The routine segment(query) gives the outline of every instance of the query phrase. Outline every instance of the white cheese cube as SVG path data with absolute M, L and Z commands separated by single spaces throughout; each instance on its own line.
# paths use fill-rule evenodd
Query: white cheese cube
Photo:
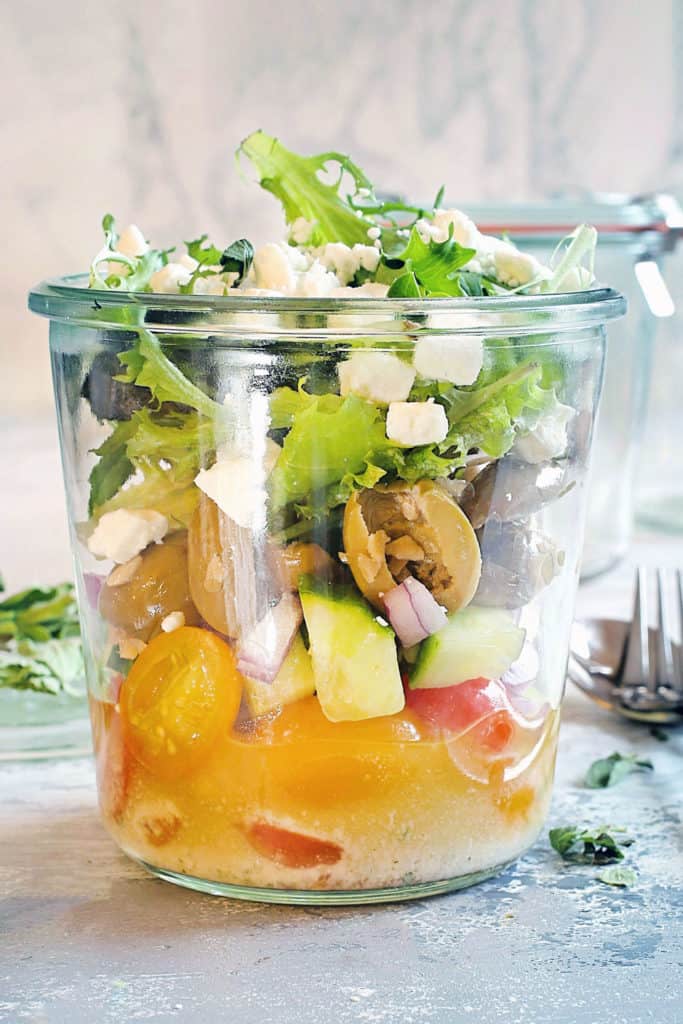
M 568 424 L 575 414 L 575 409 L 556 400 L 553 405 L 541 415 L 532 429 L 518 436 L 511 450 L 518 458 L 528 463 L 537 464 L 563 455 L 566 451 L 568 440 Z
M 168 531 L 168 519 L 163 515 L 153 510 L 135 510 L 119 509 L 102 515 L 87 543 L 88 548 L 96 557 L 111 560 L 120 564 L 126 563 L 153 542 L 159 543 Z
M 208 470 L 201 470 L 195 479 L 196 485 L 231 519 L 240 526 L 255 530 L 265 526 L 266 491 L 264 486 L 266 475 L 264 466 L 261 462 L 245 456 L 224 456 Z
M 416 446 L 442 442 L 448 433 L 448 422 L 445 411 L 441 405 L 430 401 L 426 402 L 394 402 L 390 404 L 387 416 L 386 432 L 388 438 L 406 446 Z
M 164 294 L 174 294 L 179 292 L 180 286 L 188 283 L 192 274 L 185 265 L 175 262 L 171 262 L 150 276 L 150 285 L 152 292 Z
M 352 354 L 350 358 L 337 366 L 340 383 L 340 391 L 343 396 L 352 393 L 369 401 L 387 405 L 405 400 L 409 394 L 415 379 L 415 369 L 392 353 L 378 352 L 360 352 Z
M 419 339 L 416 343 L 413 360 L 414 367 L 421 376 L 435 380 L 448 381 L 457 385 L 472 385 L 476 380 L 483 364 L 483 344 L 480 337 L 473 335 L 455 335 L 448 337 L 433 336 Z

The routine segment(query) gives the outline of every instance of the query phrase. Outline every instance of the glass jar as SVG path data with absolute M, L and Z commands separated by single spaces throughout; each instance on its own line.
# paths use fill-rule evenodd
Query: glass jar
M 416 897 L 463 887 L 492 875 L 528 848 L 541 828 L 549 803 L 583 522 L 586 471 L 603 368 L 605 323 L 625 311 L 622 296 L 607 289 L 561 296 L 427 300 L 324 300 L 120 294 L 85 290 L 76 278 L 39 285 L 30 295 L 31 309 L 50 318 L 50 345 L 83 627 L 101 813 L 112 836 L 124 851 L 162 878 L 203 891 L 270 902 L 353 903 Z M 431 444 L 387 439 L 406 410 L 358 393 L 396 386 L 405 376 L 423 415 L 455 423 L 460 441 L 439 457 Z M 540 463 L 520 443 L 549 401 L 567 429 L 565 451 Z M 453 385 L 415 376 L 418 346 L 422 357 L 484 361 L 474 386 Z M 108 434 L 94 455 L 84 444 L 96 418 Z M 452 477 L 438 477 L 448 461 L 460 466 Z
M 647 492 L 646 501 L 639 502 L 644 515 L 652 521 L 661 502 L 651 500 L 654 490 L 661 494 L 673 484 L 662 470 L 663 460 L 639 459 L 640 451 L 670 452 L 674 436 L 667 425 L 663 398 L 676 376 L 667 372 L 663 359 L 653 381 L 653 399 L 648 402 L 653 356 L 662 339 L 657 337 L 657 320 L 671 317 L 675 308 L 662 274 L 665 259 L 674 248 L 683 229 L 683 212 L 674 198 L 663 194 L 629 197 L 621 195 L 562 196 L 542 202 L 468 204 L 466 208 L 484 233 L 507 235 L 517 245 L 547 263 L 557 245 L 579 223 L 595 224 L 599 234 L 596 262 L 597 279 L 609 281 L 627 297 L 630 314 L 611 331 L 600 416 L 596 433 L 581 574 L 586 579 L 614 566 L 627 552 L 634 520 L 634 483 L 641 494 Z M 647 467 L 657 460 L 656 473 Z

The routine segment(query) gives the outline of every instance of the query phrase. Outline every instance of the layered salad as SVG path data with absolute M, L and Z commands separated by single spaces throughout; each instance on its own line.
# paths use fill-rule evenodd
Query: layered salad
M 580 226 L 546 267 L 505 240 L 481 234 L 464 212 L 444 207 L 442 193 L 429 208 L 381 197 L 356 163 L 336 151 L 303 158 L 260 131 L 243 141 L 238 155 L 283 207 L 286 237 L 255 247 L 246 236 L 218 245 L 204 235 L 177 248 L 154 248 L 134 224 L 119 231 L 111 215 L 104 219 L 105 242 L 90 266 L 92 297 L 116 290 L 132 294 L 118 330 L 104 330 L 87 364 L 81 398 L 103 430 L 88 480 L 88 510 L 77 528 L 97 655 L 91 669 L 91 703 L 101 806 L 107 826 L 124 849 L 153 868 L 213 882 L 264 889 L 338 891 L 400 889 L 483 874 L 512 859 L 530 844 L 543 822 L 551 787 L 562 671 L 560 651 L 552 681 L 547 678 L 541 610 L 567 591 L 564 538 L 546 527 L 549 509 L 571 500 L 587 442 L 581 398 L 553 344 L 534 344 L 519 331 L 506 338 L 438 329 L 439 301 L 572 291 L 591 286 L 595 231 Z M 217 333 L 147 328 L 137 293 L 178 296 L 178 309 L 242 310 L 246 330 Z M 352 327 L 359 310 L 386 308 L 396 299 L 397 329 L 379 334 Z M 327 310 L 325 338 L 297 327 L 297 314 L 308 305 Z M 286 329 L 274 343 L 269 322 L 281 303 Z

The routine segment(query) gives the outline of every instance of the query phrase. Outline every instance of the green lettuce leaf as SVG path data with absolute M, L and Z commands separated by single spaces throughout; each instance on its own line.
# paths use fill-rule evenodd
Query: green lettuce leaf
M 329 487 L 363 474 L 367 469 L 375 449 L 382 448 L 388 444 L 385 435 L 385 420 L 378 407 L 353 395 L 344 396 L 330 395 L 314 396 L 294 416 L 291 428 L 284 440 L 281 453 L 269 480 L 271 508 L 276 511 L 291 503 L 306 501 L 325 507 L 327 503 L 323 496 Z
M 226 419 L 228 414 L 225 407 L 216 402 L 186 377 L 178 367 L 163 352 L 158 338 L 149 331 L 140 328 L 138 340 L 132 348 L 119 354 L 119 359 L 125 369 L 119 379 L 125 382 L 148 388 L 153 396 L 159 403 L 172 402 L 188 406 L 213 419 Z
M 332 151 L 309 157 L 300 156 L 287 149 L 278 140 L 258 130 L 244 140 L 238 150 L 238 157 L 242 154 L 252 162 L 260 176 L 260 185 L 281 201 L 288 224 L 301 217 L 314 224 L 310 244 L 322 245 L 328 242 L 343 242 L 350 246 L 357 243 L 368 244 L 368 229 L 376 226 L 374 219 L 358 214 L 340 193 L 340 186 L 344 171 L 350 175 L 357 191 L 361 188 L 373 191 L 372 184 L 361 169 L 348 156 Z M 320 175 L 328 171 L 330 164 L 338 168 L 338 179 L 332 184 L 322 182 Z
M 208 419 L 196 412 L 183 412 L 162 407 L 158 412 L 145 408 L 133 414 L 129 420 L 118 423 L 112 433 L 96 451 L 100 457 L 90 476 L 90 514 L 100 515 L 121 508 L 154 508 L 179 524 L 187 525 L 197 504 L 197 496 L 194 480 L 198 472 L 212 461 L 217 448 L 228 440 L 233 430 L 228 418 Z M 134 473 L 141 479 L 122 487 Z

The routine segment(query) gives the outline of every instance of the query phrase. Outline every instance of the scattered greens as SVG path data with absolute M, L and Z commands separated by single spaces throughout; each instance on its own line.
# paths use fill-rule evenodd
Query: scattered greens
M 84 669 L 77 610 L 72 584 L 62 584 L 54 587 L 27 589 L 3 600 L 0 604 L 0 687 L 43 692 L 81 694 L 83 689 Z M 0 592 L 4 589 L 0 579 Z
M 628 887 L 634 885 L 637 880 L 637 873 L 631 868 L 618 865 L 609 867 L 596 876 L 598 880 L 609 885 L 619 887 Z
M 167 264 L 169 255 L 174 249 L 163 250 L 149 249 L 144 255 L 137 257 L 126 256 L 116 249 L 119 236 L 116 230 L 114 217 L 107 213 L 101 222 L 105 237 L 104 245 L 92 261 L 90 269 L 90 287 L 100 289 L 124 289 L 128 291 L 150 291 L 150 277 Z
M 641 770 L 653 770 L 654 766 L 649 759 L 639 758 L 636 754 L 625 755 L 615 752 L 608 757 L 594 761 L 586 774 L 585 783 L 588 788 L 594 789 L 605 788 L 616 785 L 633 772 Z
M 621 861 L 624 856 L 623 849 L 631 845 L 634 840 L 628 836 L 623 828 L 605 825 L 591 829 L 573 825 L 568 825 L 549 830 L 549 837 L 551 845 L 564 859 L 578 863 L 601 865 Z

